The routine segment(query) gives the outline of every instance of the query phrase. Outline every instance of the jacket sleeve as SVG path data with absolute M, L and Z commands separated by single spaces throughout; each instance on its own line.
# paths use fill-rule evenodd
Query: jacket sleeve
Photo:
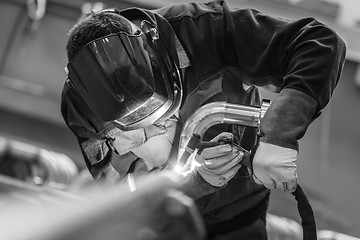
M 313 18 L 305 18 L 297 20 L 288 20 L 272 17 L 251 9 L 229 9 L 225 2 L 219 0 L 217 4 L 221 5 L 222 17 L 218 18 L 218 23 L 221 38 L 220 42 L 222 57 L 225 63 L 239 67 L 241 74 L 240 79 L 248 85 L 263 86 L 270 86 L 274 91 L 279 93 L 273 101 L 264 118 L 260 130 L 260 140 L 298 150 L 298 144 L 297 140 L 303 137 L 308 126 L 312 121 L 328 103 L 339 80 L 345 59 L 346 47 L 344 41 L 335 31 Z

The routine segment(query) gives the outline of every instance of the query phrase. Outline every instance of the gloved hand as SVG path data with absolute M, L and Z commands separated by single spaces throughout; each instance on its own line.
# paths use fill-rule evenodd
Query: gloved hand
M 237 147 L 234 147 L 229 144 L 222 144 L 217 146 L 206 148 L 202 151 L 200 155 L 196 153 L 195 157 L 197 172 L 201 175 L 204 180 L 213 186 L 217 187 L 221 187 L 225 185 L 234 177 L 241 166 L 241 161 L 244 155 Z M 228 140 L 233 140 L 233 134 L 227 132 L 223 132 L 210 141 L 218 141 L 223 139 Z
M 298 153 L 296 150 L 279 146 L 264 142 L 260 142 L 254 156 L 253 163 L 253 179 L 257 184 L 261 184 L 270 189 L 280 189 L 284 191 L 292 192 L 296 190 L 297 184 L 297 168 L 296 161 L 298 157 Z

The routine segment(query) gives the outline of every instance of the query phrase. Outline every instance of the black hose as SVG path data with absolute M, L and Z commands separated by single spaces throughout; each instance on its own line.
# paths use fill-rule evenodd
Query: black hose
M 301 218 L 301 223 L 303 230 L 303 240 L 317 240 L 317 236 L 316 225 L 314 214 L 312 208 L 308 199 L 304 191 L 301 187 L 302 186 L 298 185 L 297 188 L 292 194 L 295 198 L 297 202 L 297 206 L 299 214 Z

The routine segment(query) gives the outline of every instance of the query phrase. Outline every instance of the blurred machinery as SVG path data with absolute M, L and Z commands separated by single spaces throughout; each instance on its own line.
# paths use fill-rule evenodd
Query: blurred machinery
M 25 143 L 0 137 L 0 212 L 0 239 L 25 240 L 96 240 L 100 239 L 109 240 L 125 239 L 154 240 L 171 239 L 178 240 L 203 239 L 205 234 L 202 221 L 193 201 L 181 192 L 176 190 L 180 183 L 178 174 L 170 173 L 149 176 L 137 182 L 136 191 L 121 183 L 117 186 L 107 186 L 96 183 L 84 171 L 78 172 L 77 168 L 71 159 L 62 153 L 58 153 Z
M 69 187 L 72 182 L 77 175 L 78 170 L 74 162 L 69 157 L 64 154 L 51 151 L 32 145 L 25 143 L 0 137 L 0 174 L 29 183 L 36 185 L 47 186 L 58 189 L 65 190 Z
M 0 226 L 6 226 L 0 230 L 0 239 L 25 240 L 116 240 L 120 239 L 137 240 L 163 240 L 167 239 L 176 240 L 202 240 L 205 233 L 201 218 L 192 200 L 176 189 L 180 182 L 177 176 L 172 173 L 164 173 L 149 176 L 137 182 L 137 190 L 133 191 L 125 184 L 110 187 L 94 188 L 82 196 L 74 196 L 60 195 L 56 196 L 57 201 L 35 201 L 29 202 L 8 200 L 4 197 L 0 203 L 1 212 L 0 219 Z M 88 198 L 88 193 L 93 197 Z M 50 195 L 43 192 L 42 194 Z

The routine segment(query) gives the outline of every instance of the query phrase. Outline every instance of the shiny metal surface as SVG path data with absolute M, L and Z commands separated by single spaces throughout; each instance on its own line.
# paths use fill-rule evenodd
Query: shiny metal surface
M 252 106 L 228 103 L 226 102 L 215 102 L 207 104 L 203 106 L 193 113 L 185 123 L 182 130 L 180 138 L 180 143 L 179 150 L 183 152 L 191 137 L 196 134 L 202 137 L 205 132 L 212 126 L 223 123 L 227 124 L 240 125 L 254 127 L 258 127 L 266 111 L 270 105 L 270 101 L 264 100 L 260 106 Z

